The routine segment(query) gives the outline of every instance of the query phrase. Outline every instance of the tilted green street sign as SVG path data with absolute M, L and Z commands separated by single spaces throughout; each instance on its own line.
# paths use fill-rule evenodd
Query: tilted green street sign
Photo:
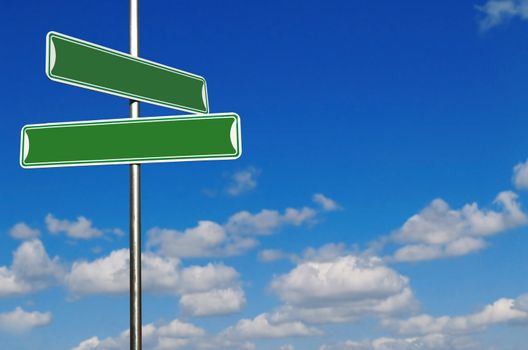
M 206 82 L 202 77 L 114 50 L 55 32 L 48 32 L 46 43 L 46 74 L 51 80 L 132 99 L 190 112 L 205 113 L 209 112 Z
M 20 163 L 23 168 L 55 167 L 89 165 L 119 164 L 208 160 L 233 159 L 240 157 L 242 150 L 241 140 L 240 119 L 236 113 L 223 113 L 218 114 L 183 116 L 155 117 L 132 119 L 121 119 L 27 125 L 22 128 L 21 135 Z

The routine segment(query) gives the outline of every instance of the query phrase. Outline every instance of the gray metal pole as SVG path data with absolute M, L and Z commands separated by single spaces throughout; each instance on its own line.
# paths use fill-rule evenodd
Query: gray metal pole
M 142 350 L 142 339 L 141 280 L 141 223 L 140 200 L 140 164 L 131 164 L 130 167 L 130 350 Z M 138 0 L 130 0 L 130 54 L 133 56 L 139 56 L 139 37 Z M 130 118 L 139 118 L 139 102 L 130 99 Z

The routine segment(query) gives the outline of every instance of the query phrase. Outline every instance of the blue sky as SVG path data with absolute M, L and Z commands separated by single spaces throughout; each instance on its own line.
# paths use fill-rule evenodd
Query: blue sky
M 386 1 L 188 2 L 157 1 L 140 3 L 140 56 L 206 77 L 211 112 L 238 112 L 242 121 L 243 156 L 235 161 L 150 164 L 142 167 L 144 349 L 404 350 L 409 349 L 524 349 L 528 319 L 528 259 L 525 248 L 528 244 L 528 156 L 526 87 L 528 43 L 528 0 L 489 0 L 428 2 L 411 0 L 402 2 Z M 58 1 L 3 4 L 0 27 L 6 34 L 0 56 L 2 111 L 0 210 L 0 341 L 6 349 L 57 349 L 96 350 L 127 349 L 128 307 L 128 166 L 109 166 L 25 170 L 18 165 L 20 128 L 25 124 L 128 117 L 128 100 L 49 81 L 44 74 L 46 32 L 52 30 L 125 52 L 128 48 L 128 2 Z M 141 116 L 182 115 L 177 111 L 142 103 Z

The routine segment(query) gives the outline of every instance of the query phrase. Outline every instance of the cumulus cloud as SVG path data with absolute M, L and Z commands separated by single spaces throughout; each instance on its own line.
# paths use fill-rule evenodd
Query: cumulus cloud
M 262 262 L 271 262 L 284 259 L 287 259 L 296 264 L 305 261 L 316 261 L 321 262 L 328 261 L 332 261 L 341 256 L 344 256 L 352 252 L 348 250 L 345 244 L 341 243 L 329 243 L 317 248 L 310 247 L 305 249 L 302 254 L 298 255 L 299 254 L 288 253 L 281 250 L 270 249 L 259 252 L 258 259 Z
M 410 287 L 397 294 L 382 300 L 370 298 L 362 300 L 344 302 L 341 306 L 334 303 L 318 306 L 306 306 L 285 304 L 277 309 L 272 313 L 272 318 L 277 321 L 296 320 L 301 320 L 307 323 L 319 324 L 332 323 L 346 323 L 356 321 L 371 315 L 382 317 L 389 315 L 407 313 L 416 308 L 416 301 Z
M 480 209 L 476 203 L 467 204 L 458 210 L 451 209 L 447 203 L 441 199 L 436 199 L 428 206 L 408 219 L 403 226 L 394 232 L 388 240 L 404 245 L 395 251 L 394 257 L 395 261 L 413 261 L 426 260 L 465 255 L 482 249 L 487 245 L 485 238 L 519 226 L 526 225 L 528 221 L 526 215 L 521 209 L 517 195 L 509 190 L 498 194 L 494 202 L 500 207 L 500 211 Z
M 313 199 L 314 202 L 318 204 L 326 211 L 333 211 L 338 210 L 341 208 L 340 207 L 337 203 L 337 202 L 321 193 L 316 193 L 318 194 L 314 194 Z
M 43 289 L 49 286 L 60 282 L 63 276 L 63 269 L 59 261 L 58 257 L 51 259 L 48 255 L 41 241 L 37 239 L 23 242 L 14 252 L 11 267 L 4 266 L 0 266 L 0 297 L 4 296 L 17 295 L 32 292 Z
M 383 319 L 381 324 L 392 329 L 405 337 L 384 337 L 373 340 L 356 341 L 350 340 L 341 343 L 322 345 L 318 350 L 345 350 L 349 349 L 360 350 L 395 350 L 428 349 L 434 350 L 447 349 L 484 349 L 483 346 L 468 338 L 468 334 L 486 329 L 494 325 L 523 323 L 528 322 L 528 313 L 526 307 L 527 295 L 522 295 L 516 299 L 502 298 L 484 307 L 479 311 L 467 315 L 454 317 L 450 316 L 433 317 L 425 314 L 416 316 L 406 319 Z
M 312 327 L 310 327 L 299 321 L 285 321 L 287 322 L 274 321 L 269 314 L 264 313 L 259 315 L 253 319 L 242 319 L 234 326 L 230 327 L 223 332 L 227 338 L 242 339 L 267 338 L 280 338 L 296 336 L 306 336 L 321 335 L 320 331 Z
M 262 262 L 271 262 L 289 258 L 291 256 L 290 255 L 280 250 L 274 249 L 267 249 L 259 252 L 258 256 L 258 260 Z
M 239 285 L 239 273 L 231 267 L 219 263 L 215 264 L 211 263 L 203 266 L 197 266 L 181 267 L 178 258 L 164 257 L 151 253 L 143 253 L 142 258 L 142 283 L 144 291 L 155 293 L 169 293 L 181 296 L 180 303 L 185 311 L 192 315 L 203 316 L 234 313 L 240 310 L 245 302 L 244 292 Z M 65 278 L 67 287 L 73 297 L 97 294 L 120 294 L 127 293 L 129 289 L 129 249 L 121 249 L 112 252 L 108 255 L 92 261 L 78 261 L 73 263 L 71 270 Z
M 513 176 L 512 180 L 514 184 L 517 189 L 522 190 L 528 189 L 528 159 L 527 161 L 516 164 L 513 169 Z
M 12 270 L 5 266 L 0 266 L 0 297 L 22 294 L 26 293 L 31 291 L 31 286 L 27 283 L 21 280 L 16 276 Z
M 189 323 L 186 323 L 176 319 L 167 324 L 163 325 L 158 328 L 158 331 L 161 336 L 184 337 L 200 336 L 205 334 L 204 330 Z
M 257 178 L 260 174 L 260 170 L 253 167 L 250 167 L 246 169 L 236 172 L 230 176 L 230 182 L 226 189 L 227 194 L 231 196 L 238 196 L 251 191 L 256 188 L 257 184 Z
M 142 253 L 142 281 L 145 291 L 156 292 L 166 292 L 178 294 L 207 291 L 216 288 L 221 288 L 233 285 L 240 275 L 232 268 L 221 264 L 210 264 L 203 266 L 192 266 L 184 268 L 180 266 L 180 262 L 177 258 L 164 257 L 151 253 Z M 129 288 L 129 249 L 120 249 L 112 252 L 108 255 L 92 261 L 76 261 L 65 279 L 69 290 L 75 295 L 126 293 Z
M 282 214 L 275 210 L 269 210 L 265 209 L 255 214 L 245 211 L 238 212 L 230 217 L 225 225 L 226 230 L 231 233 L 236 234 L 263 235 L 269 235 L 283 226 L 288 225 L 299 226 L 313 221 L 317 213 L 314 209 L 308 207 L 304 207 L 300 209 L 292 208 L 287 208 Z
M 442 334 L 429 334 L 431 335 L 405 338 L 382 337 L 372 340 L 357 341 L 349 340 L 343 342 L 332 344 L 325 344 L 319 347 L 318 350 L 414 350 L 418 349 L 423 350 L 444 350 L 448 349 L 453 350 L 483 350 L 481 346 L 472 340 L 464 337 L 454 337 Z
M 101 343 L 100 339 L 96 336 L 95 336 L 80 342 L 80 344 L 74 348 L 71 349 L 74 350 L 94 350 L 99 348 L 101 350 L 104 348 L 100 347 L 99 347 Z
M 515 300 L 513 307 L 517 310 L 523 311 L 528 313 L 528 294 L 524 294 L 520 296 Z
M 143 348 L 152 350 L 175 349 L 179 349 L 189 344 L 194 338 L 202 336 L 206 333 L 204 330 L 192 324 L 176 319 L 168 323 L 157 326 L 153 324 L 147 324 L 142 327 L 143 343 Z M 129 349 L 129 330 L 125 330 L 118 336 L 101 339 L 96 336 L 90 338 L 83 341 L 76 347 L 71 350 L 122 350 Z
M 205 292 L 186 294 L 181 297 L 180 302 L 182 310 L 186 313 L 196 317 L 202 316 L 221 315 L 234 313 L 240 311 L 244 305 L 246 301 L 244 293 L 241 288 L 227 288 L 225 289 L 215 289 Z
M 313 247 L 306 248 L 301 256 L 296 259 L 299 261 L 326 262 L 330 262 L 334 261 L 340 257 L 346 256 L 352 253 L 347 248 L 345 244 L 341 243 L 329 243 L 317 248 L 311 248 Z
M 233 268 L 220 263 L 215 264 L 209 263 L 204 266 L 192 266 L 181 269 L 182 283 L 179 290 L 183 294 L 188 293 L 209 291 L 215 288 L 225 288 L 236 285 L 238 283 L 239 273 Z
M 481 30 L 487 30 L 517 17 L 523 20 L 528 19 L 528 0 L 488 0 L 484 5 L 476 6 L 477 10 L 483 15 L 480 21 L 480 26 Z
M 26 240 L 38 238 L 40 236 L 40 232 L 38 229 L 34 229 L 30 227 L 26 224 L 22 222 L 15 224 L 10 230 L 9 233 L 13 238 L 20 240 Z
M 117 293 L 125 293 L 129 287 L 129 252 L 126 248 L 112 252 L 107 256 L 91 261 L 77 261 L 73 263 L 71 270 L 65 278 L 66 284 L 70 292 L 77 296 L 81 295 Z M 146 273 L 145 269 L 143 273 L 147 279 Z M 165 276 L 165 279 L 170 278 L 170 276 Z M 142 258 L 142 262 L 146 260 Z
M 380 259 L 375 257 L 363 258 L 352 256 L 344 256 L 328 262 L 303 262 L 287 274 L 276 277 L 271 284 L 271 288 L 279 295 L 281 299 L 291 304 L 312 305 L 325 304 L 329 302 L 341 303 L 352 298 L 358 300 L 369 298 L 383 298 L 402 291 L 408 284 L 408 278 L 400 275 L 395 271 L 383 265 Z
M 187 257 L 213 256 L 219 254 L 220 246 L 230 244 L 225 242 L 228 240 L 224 227 L 212 221 L 200 221 L 196 227 L 187 229 L 181 232 L 176 230 L 169 229 L 155 228 L 150 229 L 147 233 L 148 237 L 147 248 L 157 247 L 163 254 L 182 258 Z
M 159 250 L 162 254 L 180 258 L 226 256 L 239 255 L 258 245 L 257 236 L 271 235 L 286 226 L 299 226 L 314 223 L 317 215 L 317 211 L 309 207 L 298 208 L 286 208 L 282 213 L 276 210 L 265 209 L 255 213 L 244 211 L 238 212 L 229 217 L 226 223 L 220 224 L 205 220 L 199 221 L 197 226 L 180 231 L 176 230 L 156 227 L 151 229 L 147 232 L 147 248 L 155 250 Z
M 288 273 L 274 277 L 270 285 L 271 291 L 277 294 L 284 304 L 269 315 L 274 322 L 281 322 L 297 320 L 309 323 L 328 323 L 349 322 L 370 315 L 376 315 L 380 316 L 404 313 L 414 309 L 416 302 L 407 277 L 401 275 L 394 270 L 384 265 L 381 258 L 373 256 L 359 256 L 348 254 L 341 256 L 327 253 L 331 251 L 335 253 L 338 245 L 330 246 L 320 250 L 325 253 L 320 255 L 314 252 L 311 260 L 304 259 L 299 260 L 298 265 Z
M 227 339 L 224 335 L 209 335 L 205 330 L 190 323 L 175 319 L 168 323 L 152 324 L 153 323 L 142 326 L 143 340 L 142 345 L 145 350 L 169 350 L 213 349 L 226 350 L 231 349 L 254 350 L 256 346 L 250 342 Z M 124 330 L 119 336 L 100 339 L 96 335 L 83 341 L 76 347 L 71 350 L 129 350 L 129 330 Z
M 468 315 L 454 317 L 448 316 L 435 317 L 425 314 L 416 316 L 403 320 L 399 320 L 387 319 L 382 321 L 382 324 L 397 331 L 399 334 L 418 335 L 422 335 L 438 333 L 446 334 L 461 333 L 466 333 L 485 329 L 493 325 L 515 322 L 528 321 L 528 312 L 518 307 L 518 302 L 522 303 L 524 297 L 520 297 L 518 300 L 506 298 L 499 299 L 493 303 L 485 306 L 482 310 Z
M 44 288 L 61 280 L 64 272 L 58 257 L 50 258 L 47 253 L 42 242 L 36 239 L 35 240 L 27 241 L 19 246 L 13 255 L 12 270 L 19 279 L 31 285 L 31 288 L 35 290 Z
M 28 331 L 32 329 L 32 328 L 45 326 L 51 323 L 52 319 L 52 314 L 48 312 L 43 313 L 35 311 L 31 312 L 24 311 L 21 307 L 17 307 L 13 312 L 0 313 L 0 330 L 7 332 L 14 333 L 18 333 Z
M 45 220 L 47 227 L 48 231 L 53 234 L 65 233 L 68 237 L 76 239 L 89 239 L 99 237 L 103 235 L 102 231 L 92 226 L 92 222 L 83 216 L 79 216 L 76 221 L 62 220 L 55 218 L 51 213 L 46 216 Z
M 186 229 L 182 231 L 171 229 L 157 228 L 157 227 L 150 229 L 147 233 L 148 238 L 146 246 L 150 249 L 156 249 L 165 255 L 182 258 L 224 256 L 238 255 L 251 249 L 257 245 L 258 241 L 252 237 L 248 237 L 239 235 L 235 235 L 230 232 L 223 226 L 211 221 L 200 221 L 196 227 Z

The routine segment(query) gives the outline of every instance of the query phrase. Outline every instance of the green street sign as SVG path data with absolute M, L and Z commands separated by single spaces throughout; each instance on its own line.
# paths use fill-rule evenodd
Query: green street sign
M 240 124 L 240 117 L 234 113 L 219 114 L 118 119 L 29 125 L 24 126 L 21 131 L 20 165 L 25 168 L 58 167 L 70 166 L 145 163 L 209 160 L 234 159 L 240 157 L 242 150 Z
M 136 100 L 195 113 L 208 113 L 209 109 L 206 84 L 205 79 L 197 75 L 189 73 L 127 54 L 55 32 L 49 32 L 47 36 L 46 55 L 46 74 L 51 80 Z

